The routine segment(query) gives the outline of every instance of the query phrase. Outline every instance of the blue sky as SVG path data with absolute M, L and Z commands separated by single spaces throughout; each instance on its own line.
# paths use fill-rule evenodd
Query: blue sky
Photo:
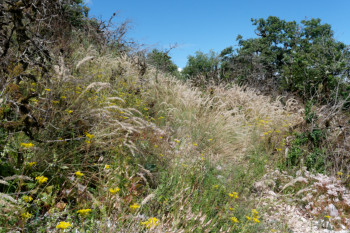
M 323 23 L 331 24 L 337 40 L 350 44 L 350 0 L 255 0 L 218 0 L 214 1 L 204 0 L 147 0 L 126 0 L 122 1 L 114 0 L 86 0 L 90 9 L 90 16 L 100 17 L 107 20 L 115 11 L 119 12 L 117 22 L 127 19 L 131 21 L 132 28 L 128 36 L 150 48 L 156 48 L 163 49 L 177 43 L 178 47 L 171 51 L 172 60 L 182 69 L 186 64 L 188 55 L 192 55 L 197 51 L 207 52 L 211 49 L 218 52 L 229 46 L 236 45 L 235 37 L 240 34 L 245 38 L 254 37 L 254 28 L 251 23 L 250 18 L 266 18 L 271 15 L 287 20 L 294 20 L 298 22 L 306 18 L 321 18 Z

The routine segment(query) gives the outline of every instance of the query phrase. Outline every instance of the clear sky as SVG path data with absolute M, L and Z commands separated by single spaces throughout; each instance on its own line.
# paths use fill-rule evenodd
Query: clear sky
M 331 25 L 337 40 L 350 44 L 350 0 L 245 0 L 176 0 L 126 0 L 122 1 L 114 0 L 85 0 L 90 8 L 90 15 L 104 19 L 109 19 L 114 12 L 119 11 L 118 21 L 130 19 L 132 27 L 128 36 L 141 43 L 145 44 L 150 48 L 166 49 L 171 45 L 177 43 L 178 47 L 171 51 L 172 60 L 182 69 L 186 64 L 188 55 L 192 55 L 199 50 L 206 53 L 211 49 L 218 52 L 229 46 L 236 45 L 235 37 L 240 34 L 245 38 L 254 37 L 254 28 L 251 23 L 250 18 L 266 18 L 271 15 L 287 20 L 295 20 L 299 22 L 306 18 L 321 18 L 323 23 L 327 23 Z

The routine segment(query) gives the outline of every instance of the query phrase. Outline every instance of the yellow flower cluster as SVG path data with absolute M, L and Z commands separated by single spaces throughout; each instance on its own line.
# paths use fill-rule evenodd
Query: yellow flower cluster
M 109 191 L 111 194 L 115 194 L 121 190 L 117 187 L 116 188 L 112 189 L 114 188 L 110 188 Z
M 29 148 L 34 147 L 34 144 L 32 143 L 21 143 L 20 145 L 25 148 Z
M 75 175 L 78 177 L 84 176 L 84 174 L 82 172 L 78 171 L 74 173 L 76 174 Z
M 72 227 L 72 226 L 69 222 L 65 222 L 63 221 L 59 223 L 56 227 L 58 229 L 67 229 L 68 227 Z
M 32 216 L 33 215 L 28 212 L 24 213 L 21 214 L 21 215 L 24 219 L 28 219 L 32 217 Z
M 27 203 L 32 201 L 34 199 L 30 196 L 23 196 L 22 198 L 26 203 L 27 201 Z
M 43 176 L 39 176 L 34 179 L 39 181 L 37 182 L 40 184 L 46 183 L 48 180 L 48 178 Z
M 86 135 L 85 133 L 86 137 L 90 139 L 90 140 L 95 137 L 93 134 L 86 133 Z
M 154 217 L 153 217 L 151 218 L 150 218 L 146 221 L 145 222 L 141 222 L 141 225 L 145 225 L 146 227 L 150 229 L 151 228 L 153 228 L 159 225 L 160 221 L 160 220 Z
M 139 209 L 137 208 L 141 208 L 139 207 L 141 206 L 136 203 L 132 204 L 134 205 L 130 205 L 130 208 L 134 210 Z
M 236 192 L 231 192 L 233 193 L 229 193 L 229 196 L 235 199 L 239 198 L 238 197 L 238 193 Z
M 232 217 L 230 218 L 233 223 L 238 223 L 239 222 L 237 218 L 236 217 Z
M 37 165 L 37 162 L 29 162 L 28 165 L 30 167 Z
M 256 223 L 260 223 L 259 217 L 258 215 L 258 211 L 256 209 L 252 209 L 251 214 L 251 216 L 246 216 L 246 218 L 248 221 L 252 221 Z
M 85 216 L 93 210 L 90 209 L 82 209 L 80 210 L 79 210 L 76 212 L 82 216 Z

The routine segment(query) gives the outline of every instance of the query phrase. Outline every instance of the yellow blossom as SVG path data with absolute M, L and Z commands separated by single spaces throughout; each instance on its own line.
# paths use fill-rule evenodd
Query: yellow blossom
M 157 119 L 160 120 L 164 118 L 165 117 L 161 116 Z
M 343 174 L 343 173 L 339 171 L 337 174 L 340 176 L 344 175 Z
M 238 197 L 238 193 L 236 192 L 231 192 L 233 193 L 229 193 L 229 196 L 235 199 L 239 198 Z
M 208 139 L 209 142 L 213 140 L 214 139 L 209 138 L 211 139 Z
M 76 174 L 75 175 L 78 177 L 84 176 L 84 174 L 82 172 L 78 171 L 74 173 Z
M 32 217 L 32 216 L 33 215 L 28 212 L 24 213 L 22 213 L 21 216 L 26 219 L 28 219 Z
M 331 216 L 328 215 L 324 216 L 325 218 L 330 219 L 330 217 Z
M 146 111 L 150 110 L 149 109 L 145 107 L 144 110 Z
M 61 96 L 61 99 L 66 99 L 66 96 Z
M 158 145 L 154 145 L 154 148 L 158 148 Z
M 173 140 L 177 143 L 179 143 L 181 141 L 177 139 Z
M 239 222 L 237 218 L 236 217 L 232 217 L 230 218 L 233 223 L 238 223 Z
M 249 222 L 252 218 L 248 216 L 247 217 L 246 215 L 246 218 Z
M 87 133 L 85 134 L 87 138 L 91 139 L 95 137 L 93 136 L 95 135 Z
M 256 209 L 252 209 L 251 211 L 253 215 L 258 215 L 258 211 Z
M 152 217 L 153 218 L 149 218 L 146 222 L 141 222 L 141 225 L 144 225 L 148 228 L 153 228 L 157 226 L 157 224 L 158 226 L 160 222 L 159 219 Z
M 253 218 L 253 221 L 257 223 L 259 223 L 260 222 L 258 218 Z
M 197 143 L 193 143 L 193 146 L 198 146 L 198 144 Z
M 134 205 L 130 205 L 130 208 L 134 210 L 139 209 L 137 208 L 141 208 L 139 207 L 141 206 L 136 203 L 132 204 Z
M 58 104 L 60 102 L 58 101 L 52 101 L 53 104 Z
M 45 91 L 50 92 L 52 90 L 50 89 L 45 89 Z
M 91 209 L 81 209 L 76 212 L 82 216 L 86 216 L 90 211 L 91 213 Z
M 66 110 L 68 114 L 69 112 L 69 114 L 73 113 L 73 110 Z
M 29 162 L 28 165 L 30 167 L 37 165 L 37 162 Z
M 219 185 L 213 185 L 213 188 L 218 189 L 219 187 Z
M 110 193 L 115 194 L 121 190 L 117 187 L 115 189 L 111 188 L 109 190 Z
M 30 196 L 23 196 L 22 198 L 26 203 L 27 201 L 27 203 L 32 201 L 34 199 Z
M 20 145 L 25 148 L 29 148 L 34 147 L 34 144 L 32 143 L 21 143 Z
M 48 180 L 48 178 L 43 176 L 39 176 L 34 179 L 39 181 L 37 182 L 40 184 L 46 183 Z
M 56 227 L 58 229 L 65 229 L 69 227 L 73 227 L 72 226 L 69 222 L 65 222 L 63 221 L 59 223 Z
M 109 165 L 105 165 L 105 169 L 109 169 L 111 167 Z

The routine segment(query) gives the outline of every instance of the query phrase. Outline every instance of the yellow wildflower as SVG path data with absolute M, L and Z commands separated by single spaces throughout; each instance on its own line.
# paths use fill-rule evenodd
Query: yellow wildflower
M 149 109 L 145 107 L 144 110 L 146 111 L 150 110 Z
M 165 117 L 161 116 L 157 119 L 160 120 L 164 118 Z
M 339 175 L 337 176 L 342 176 L 343 174 L 343 173 L 339 171 L 337 174 Z
M 79 210 L 76 212 L 82 216 L 86 216 L 90 211 L 91 213 L 91 209 L 80 209 L 82 210 Z
M 109 169 L 111 167 L 109 165 L 105 165 L 105 169 Z
M 213 188 L 218 189 L 219 187 L 219 185 L 213 185 Z
M 76 174 L 75 175 L 78 177 L 84 176 L 84 174 L 82 172 L 78 171 L 74 173 Z
M 252 209 L 251 211 L 253 215 L 258 215 L 258 211 L 256 209 Z
M 56 227 L 56 229 L 65 229 L 69 227 L 73 227 L 72 226 L 69 222 L 65 222 L 63 221 L 59 223 Z
M 141 222 L 141 225 L 144 225 L 148 228 L 153 228 L 157 226 L 157 224 L 158 226 L 160 222 L 159 219 L 153 217 L 149 219 L 147 219 L 149 220 L 145 222 Z
M 181 141 L 177 139 L 173 140 L 177 143 L 179 143 Z
M 330 219 L 330 217 L 331 216 L 328 215 L 324 216 L 325 218 Z
M 246 215 L 246 218 L 249 222 L 252 218 L 248 216 L 247 217 Z
M 209 138 L 211 139 L 208 139 L 209 142 L 213 140 L 214 139 Z
M 30 196 L 23 196 L 22 198 L 26 203 L 27 201 L 27 203 L 32 201 L 34 199 Z
M 229 196 L 235 199 L 239 198 L 238 197 L 238 193 L 236 192 L 231 192 L 233 193 L 229 193 Z
M 238 223 L 239 222 L 237 218 L 236 217 L 232 217 L 230 218 L 233 223 Z
M 139 209 L 137 208 L 141 208 L 139 207 L 141 206 L 136 203 L 132 204 L 134 205 L 130 205 L 130 208 L 134 210 Z
M 61 99 L 66 99 L 66 96 L 61 96 Z
M 29 162 L 28 165 L 30 167 L 37 165 L 37 162 Z
M 66 112 L 70 114 L 73 113 L 73 110 L 66 110 Z
M 29 148 L 34 147 L 34 144 L 32 143 L 21 143 L 20 145 L 25 148 Z
M 110 193 L 115 194 L 121 190 L 117 187 L 115 189 L 111 188 L 109 190 Z
M 45 91 L 50 92 L 52 90 L 50 89 L 45 89 Z
M 46 183 L 48 180 L 48 178 L 43 176 L 39 176 L 34 179 L 39 181 L 37 182 L 40 184 Z
M 90 139 L 94 138 L 94 135 L 88 133 L 85 134 L 86 136 L 87 137 Z
M 159 155 L 162 157 L 165 155 L 161 154 Z
M 154 145 L 154 148 L 158 148 L 158 145 Z
M 253 218 L 253 221 L 257 223 L 259 223 L 260 222 L 258 218 Z
M 58 101 L 52 101 L 53 104 L 58 104 L 60 102 Z
M 32 216 L 33 215 L 28 212 L 24 213 L 22 213 L 21 216 L 26 219 L 28 219 L 32 217 Z
M 198 146 L 198 144 L 197 143 L 193 143 L 193 146 Z

